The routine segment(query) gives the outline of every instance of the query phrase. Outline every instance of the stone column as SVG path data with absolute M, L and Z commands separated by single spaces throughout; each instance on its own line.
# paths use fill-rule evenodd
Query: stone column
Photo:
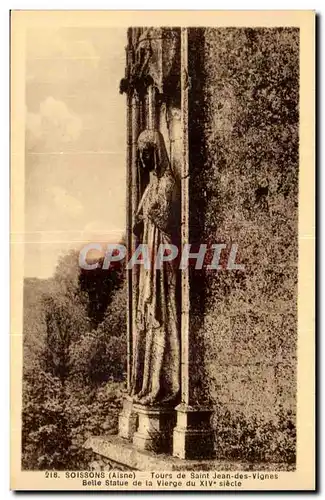
M 210 422 L 212 411 L 206 404 L 207 399 L 203 389 L 204 383 L 200 386 L 197 373 L 200 366 L 200 352 L 201 346 L 199 340 L 195 336 L 195 318 L 191 316 L 192 312 L 191 301 L 192 303 L 191 290 L 197 286 L 200 276 L 196 276 L 194 269 L 187 268 L 182 271 L 181 286 L 181 344 L 182 348 L 181 357 L 181 403 L 176 407 L 177 415 L 177 423 L 173 435 L 173 455 L 183 459 L 206 459 L 214 457 L 214 437 Z M 188 59 L 188 30 L 184 28 L 181 35 L 181 98 L 183 145 L 181 173 L 181 231 L 182 249 L 184 244 L 193 242 L 191 227 L 194 222 L 191 211 L 191 186 L 195 179 L 191 178 L 191 156 L 189 138 L 189 92 L 191 92 Z
M 138 204 L 138 190 L 137 167 L 136 161 L 137 155 L 136 147 L 139 130 L 140 112 L 140 108 L 139 101 L 135 95 L 128 91 L 127 96 L 127 166 L 126 219 L 126 240 L 128 259 L 137 245 L 136 239 L 132 231 L 135 211 Z M 136 268 L 127 271 L 127 373 L 127 390 L 128 394 L 124 399 L 123 404 L 123 408 L 119 416 L 119 436 L 126 439 L 131 439 L 136 430 L 138 417 L 135 411 L 130 397 L 132 372 L 133 352 L 133 345 L 135 330 L 135 315 L 132 313 L 136 310 L 137 292 L 137 277 Z M 128 72 L 132 56 L 129 44 L 127 51 L 127 72 Z
M 126 161 L 127 165 L 126 178 L 127 179 L 126 186 L 126 245 L 128 253 L 129 253 L 132 247 L 132 218 L 131 201 L 132 179 L 132 172 L 131 168 L 132 158 L 132 133 L 130 120 L 132 111 L 130 95 L 127 95 L 127 148 Z M 127 270 L 127 322 L 127 391 L 130 392 L 131 382 L 132 358 L 132 270 Z
M 137 142 L 139 133 L 140 117 L 140 104 L 138 96 L 134 93 L 132 100 L 132 105 L 131 122 L 132 126 L 131 135 L 131 149 L 132 153 L 131 170 L 132 183 L 131 188 L 131 195 L 132 227 L 139 202 L 139 184 L 137 160 Z M 135 313 L 137 305 L 138 289 L 138 267 L 133 265 L 132 272 L 132 326 L 133 338 L 134 340 L 136 329 L 136 315 Z M 136 237 L 132 231 L 131 238 L 131 254 L 133 254 L 137 246 L 138 242 Z

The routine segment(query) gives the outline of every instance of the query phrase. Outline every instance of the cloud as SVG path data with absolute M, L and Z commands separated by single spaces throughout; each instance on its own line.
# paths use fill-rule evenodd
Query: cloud
M 75 30 L 65 31 L 57 31 L 40 29 L 36 29 L 28 33 L 27 44 L 27 55 L 28 59 L 48 59 L 52 58 L 69 59 L 82 59 L 88 62 L 92 67 L 97 68 L 100 57 L 95 48 L 92 42 L 80 33 L 75 32 Z M 42 43 L 39 42 L 41 38 Z
M 97 68 L 98 64 L 100 58 L 95 49 L 92 43 L 88 40 L 65 40 L 61 39 L 57 39 L 56 48 L 59 53 L 61 57 L 72 58 L 72 59 L 76 58 L 81 59 L 88 62 L 92 67 Z
M 82 130 L 82 121 L 80 117 L 71 111 L 63 101 L 57 100 L 50 96 L 40 103 L 39 113 L 35 113 L 27 112 L 26 122 L 27 136 L 27 146 L 34 145 L 40 140 L 49 146 L 55 147 L 56 150 L 61 143 L 68 143 L 76 141 L 79 137 Z
M 94 220 L 87 223 L 84 227 L 83 232 L 83 236 L 85 240 L 100 242 L 113 243 L 118 243 L 121 239 L 125 231 L 124 227 L 117 227 L 112 224 L 108 224 L 107 220 Z
M 34 138 L 39 139 L 42 135 L 42 119 L 40 114 L 32 113 L 27 112 L 26 125 L 26 127 L 27 131 L 31 132 Z
M 48 189 L 54 203 L 56 209 L 71 217 L 76 217 L 83 213 L 83 206 L 80 201 L 76 198 L 67 193 L 66 190 L 58 186 L 53 186 Z

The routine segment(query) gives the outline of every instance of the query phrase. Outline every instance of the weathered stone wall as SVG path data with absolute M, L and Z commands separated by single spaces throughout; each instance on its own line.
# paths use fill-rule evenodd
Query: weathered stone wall
M 263 460 L 294 460 L 295 439 L 298 244 L 297 240 L 298 192 L 298 147 L 299 29 L 189 29 L 189 61 L 190 91 L 189 114 L 191 242 L 238 244 L 237 261 L 246 266 L 244 271 L 192 271 L 190 327 L 196 332 L 198 354 L 201 346 L 205 353 L 203 366 L 199 357 L 194 368 L 198 386 L 207 375 L 209 393 L 215 406 L 215 425 L 218 456 Z
M 134 470 L 126 465 L 114 461 L 102 455 L 95 453 L 90 453 L 90 457 L 87 470 L 100 471 L 107 471 L 114 470 L 125 471 Z

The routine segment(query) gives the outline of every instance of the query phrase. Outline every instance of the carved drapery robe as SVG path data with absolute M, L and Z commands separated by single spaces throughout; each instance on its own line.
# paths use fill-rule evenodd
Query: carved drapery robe
M 178 185 L 172 172 L 167 154 L 163 137 L 160 132 L 153 130 L 146 130 L 140 134 L 138 141 L 139 161 L 146 150 L 151 149 L 153 153 L 153 172 L 150 180 L 142 196 L 136 216 L 143 224 L 139 242 L 148 245 L 150 260 L 150 268 L 146 269 L 144 265 L 139 265 L 138 295 L 136 315 L 136 329 L 133 347 L 132 391 L 133 400 L 141 404 L 157 406 L 175 402 L 179 394 L 180 388 L 180 351 L 179 324 L 177 308 L 177 265 L 175 261 L 163 262 L 160 269 L 155 269 L 155 258 L 160 244 L 178 243 L 179 218 L 179 194 Z

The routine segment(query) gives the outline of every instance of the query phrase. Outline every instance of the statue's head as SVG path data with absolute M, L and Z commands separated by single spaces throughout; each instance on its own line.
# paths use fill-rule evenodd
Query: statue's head
M 139 150 L 140 166 L 140 167 L 147 171 L 154 171 L 155 169 L 155 149 L 154 145 L 150 144 L 149 144 Z
M 139 135 L 138 142 L 138 150 L 140 163 L 140 167 L 148 172 L 153 171 L 160 177 L 165 173 L 169 166 L 169 162 L 166 150 L 164 139 L 161 133 L 157 130 L 145 130 Z

